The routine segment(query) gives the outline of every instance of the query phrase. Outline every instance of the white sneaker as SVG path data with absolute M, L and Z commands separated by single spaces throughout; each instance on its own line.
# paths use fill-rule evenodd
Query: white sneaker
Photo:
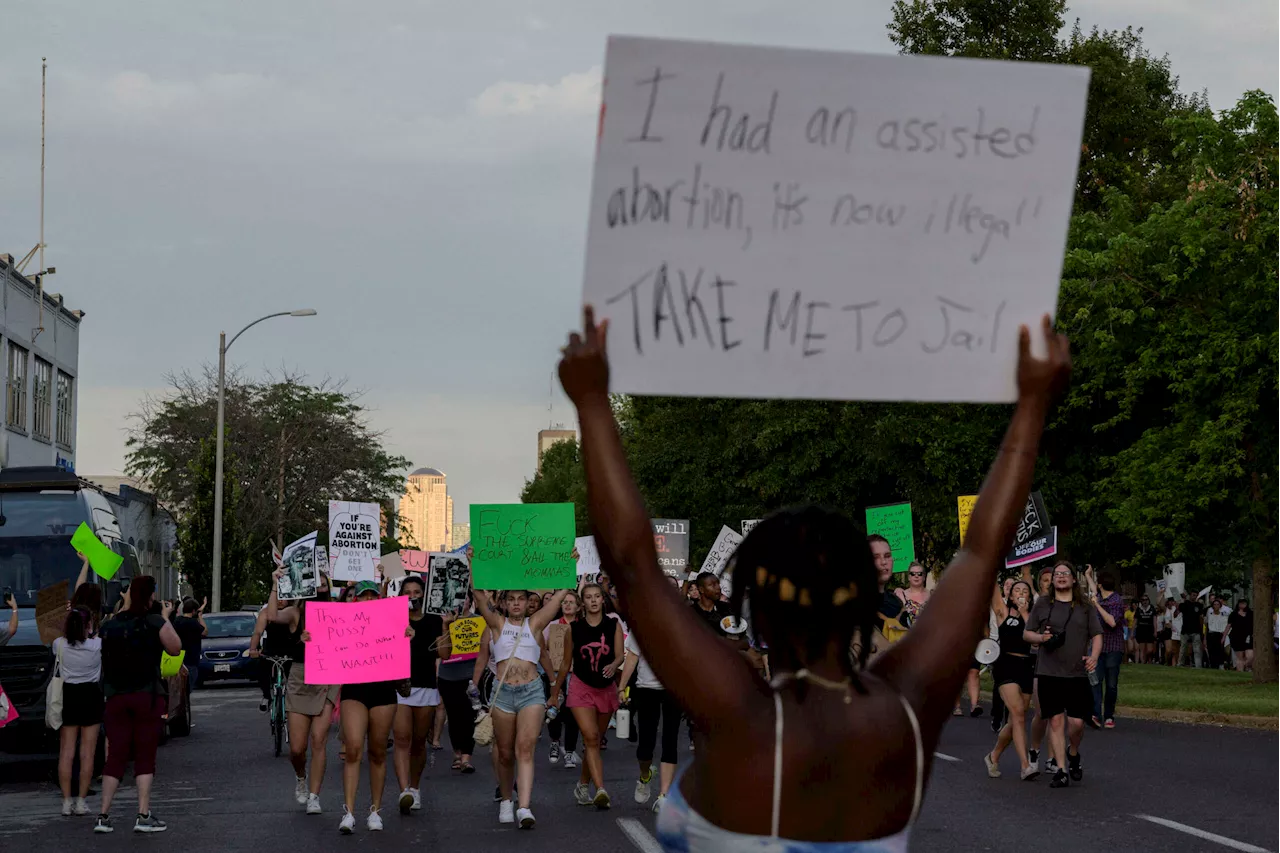
M 62 802 L 62 807 L 61 812 L 62 816 L 72 816 L 73 810 L 73 800 L 69 798 L 64 798 Z
M 322 809 L 320 799 L 317 794 L 312 793 L 308 795 L 305 813 L 308 815 L 317 815 L 322 813 Z
M 654 771 L 650 770 L 649 778 L 647 781 L 642 777 L 637 781 L 634 794 L 634 801 L 640 805 L 644 805 L 648 803 L 651 797 L 651 784 Z
M 993 761 L 990 753 L 988 753 L 983 756 L 983 762 L 986 768 L 987 774 L 990 778 L 996 779 L 1001 778 L 1001 772 L 998 768 L 997 764 Z
M 516 815 L 520 829 L 530 830 L 535 827 L 536 821 L 531 810 L 527 808 L 521 808 L 517 810 Z
M 565 769 L 577 769 L 580 765 L 580 760 L 576 752 L 570 751 L 565 754 L 563 760 L 563 765 Z
M 308 798 L 308 787 L 306 777 L 297 777 L 295 787 L 295 799 L 299 805 L 306 805 Z
M 499 820 L 500 824 L 511 824 L 515 822 L 513 802 L 510 800 L 504 800 L 500 803 L 499 812 Z
M 353 833 L 355 825 L 355 820 L 353 814 L 344 807 L 344 814 L 339 825 L 339 833 L 348 835 Z
M 668 796 L 664 794 L 660 794 L 654 802 L 652 810 L 656 815 L 660 810 Z
M 366 826 L 368 831 L 383 831 L 383 823 L 377 808 L 371 807 L 367 817 Z
M 599 788 L 596 792 L 591 804 L 595 806 L 598 810 L 608 810 L 611 806 L 611 801 L 610 796 L 605 789 Z
M 576 804 L 582 806 L 589 806 L 593 805 L 593 799 L 588 784 L 579 781 L 575 786 L 574 791 L 574 796 Z
M 406 788 L 401 793 L 398 800 L 399 810 L 401 814 L 408 814 L 413 807 L 414 797 L 412 789 Z
M 418 811 L 422 810 L 422 803 L 420 790 L 416 788 L 412 789 L 413 797 L 413 803 L 411 809 L 413 811 Z
M 85 816 L 90 814 L 85 798 L 81 797 L 75 799 L 73 810 L 73 814 L 77 816 Z

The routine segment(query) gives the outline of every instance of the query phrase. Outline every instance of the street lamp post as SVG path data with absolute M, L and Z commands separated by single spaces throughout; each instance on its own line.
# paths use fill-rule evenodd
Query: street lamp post
M 256 324 L 275 317 L 288 316 L 298 317 L 313 316 L 317 313 L 314 309 L 299 309 L 294 311 L 272 313 L 251 322 L 234 335 L 229 343 L 224 332 L 220 332 L 219 351 L 217 411 L 216 424 L 216 446 L 212 565 L 212 612 L 219 612 L 221 608 L 221 580 L 224 441 L 225 399 L 225 366 L 226 352 L 243 333 Z

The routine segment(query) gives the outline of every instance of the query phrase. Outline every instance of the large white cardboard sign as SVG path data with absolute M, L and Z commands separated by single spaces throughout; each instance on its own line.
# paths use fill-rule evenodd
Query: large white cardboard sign
M 331 500 L 329 504 L 329 559 L 332 565 L 332 576 L 335 580 L 358 581 L 376 579 L 376 567 L 380 558 L 380 506 L 376 503 L 367 503 Z
M 702 573 L 709 572 L 721 578 L 727 563 L 743 540 L 742 536 L 727 526 L 723 526 L 700 568 Z
M 1038 321 L 1054 313 L 1079 155 L 1089 71 L 1078 67 L 947 58 L 867 55 L 620 37 L 608 41 L 601 122 L 590 207 L 584 300 L 611 321 L 609 349 L 614 390 L 626 393 L 734 397 L 998 402 L 1014 400 L 1018 324 L 1031 325 L 1034 352 L 1044 351 Z

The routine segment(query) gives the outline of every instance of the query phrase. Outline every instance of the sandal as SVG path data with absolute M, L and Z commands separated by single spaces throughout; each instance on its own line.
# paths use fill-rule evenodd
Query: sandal
M 451 766 L 451 770 L 456 771 L 460 771 L 462 768 L 462 763 L 459 758 L 455 758 Z
M 473 774 L 476 769 L 471 762 L 464 762 L 460 771 L 465 775 Z
M 953 711 L 952 715 L 958 717 L 964 715 L 961 709 L 958 705 Z

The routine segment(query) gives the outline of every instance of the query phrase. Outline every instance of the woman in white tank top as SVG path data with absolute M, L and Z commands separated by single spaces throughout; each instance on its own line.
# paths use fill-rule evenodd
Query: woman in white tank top
M 877 576 L 864 532 L 841 513 L 810 506 L 773 513 L 750 532 L 726 567 L 734 582 L 731 606 L 739 616 L 748 603 L 755 635 L 769 648 L 774 682 L 766 684 L 743 657 L 679 599 L 659 567 L 648 511 L 631 476 L 610 402 L 605 322 L 598 328 L 589 305 L 584 312 L 584 333 L 571 335 L 558 371 L 565 390 L 577 407 L 591 518 L 603 566 L 619 589 L 624 612 L 656 675 L 706 735 L 684 776 L 676 780 L 658 818 L 658 838 L 667 850 L 775 853 L 819 851 L 906 851 L 910 828 L 918 812 L 934 748 L 963 682 L 989 606 L 991 590 L 1029 492 L 1046 412 L 1070 375 L 1068 342 L 1043 318 L 1045 360 L 1031 357 L 1029 330 L 1020 329 L 1017 381 L 1019 396 L 1004 442 L 980 493 L 965 539 L 935 591 L 948 606 L 926 608 L 907 635 L 872 663 L 849 660 L 855 630 L 869 637 L 879 601 Z
M 518 822 L 522 829 L 532 829 L 536 821 L 530 808 L 534 771 L 534 751 L 541 729 L 547 701 L 537 666 L 542 652 L 541 633 L 557 611 L 568 590 L 557 590 L 537 613 L 527 616 L 528 592 L 523 590 L 507 591 L 505 597 L 506 615 L 493 610 L 487 591 L 476 590 L 474 594 L 479 614 L 483 616 L 493 637 L 492 656 L 497 665 L 497 678 L 490 704 L 494 729 L 500 797 L 499 822 L 506 824 Z M 518 776 L 519 810 L 512 808 L 512 786 Z

